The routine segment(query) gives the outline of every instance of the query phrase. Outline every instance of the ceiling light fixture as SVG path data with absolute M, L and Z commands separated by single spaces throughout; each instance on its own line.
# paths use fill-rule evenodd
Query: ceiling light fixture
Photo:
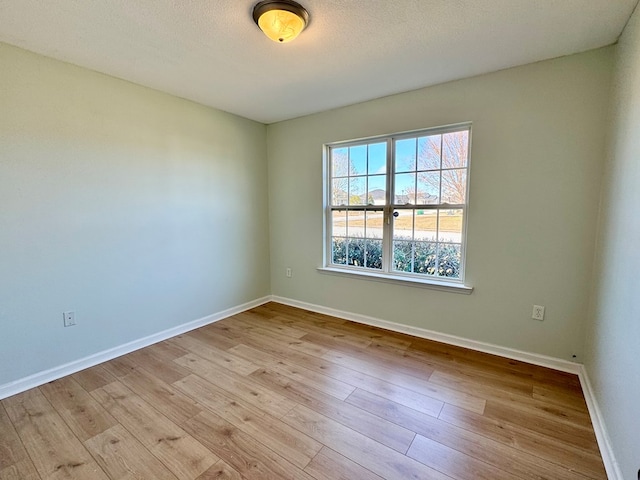
M 264 0 L 255 5 L 253 12 L 253 19 L 266 36 L 272 40 L 279 43 L 285 43 L 295 39 L 306 26 L 309 20 L 309 14 L 302 6 L 295 2 L 290 0 L 283 0 L 279 1 L 269 0 Z

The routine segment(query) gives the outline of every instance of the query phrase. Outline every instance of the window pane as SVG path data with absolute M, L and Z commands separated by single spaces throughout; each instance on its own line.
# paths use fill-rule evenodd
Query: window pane
M 351 211 L 348 215 L 348 237 L 355 237 L 364 238 L 365 234 L 365 220 L 364 216 L 365 212 L 361 211 Z
M 332 180 L 332 184 L 331 199 L 332 205 L 337 206 L 342 205 L 346 205 L 348 201 L 348 178 L 340 178 Z
M 386 174 L 387 152 L 387 146 L 386 142 L 384 143 L 370 144 L 368 152 L 368 174 Z
M 431 136 L 418 138 L 418 157 L 417 170 L 433 170 L 440 169 L 441 145 L 442 135 L 435 135 Z
M 367 145 L 360 145 L 362 146 L 350 147 L 349 150 L 349 175 L 362 175 L 366 174 L 367 154 Z
M 466 169 L 457 169 L 453 170 L 442 170 L 442 203 L 459 204 L 464 204 L 466 200 L 466 193 L 467 171 Z
M 394 203 L 400 205 L 411 204 L 415 204 L 415 190 L 416 174 L 414 173 L 395 174 L 395 183 L 394 187 L 395 191 L 395 196 Z
M 417 174 L 417 187 L 416 204 L 435 204 L 439 203 L 440 187 L 440 171 L 435 171 L 433 172 L 421 172 Z
M 393 238 L 397 240 L 413 240 L 413 230 L 414 210 L 394 210 L 393 229 Z
M 416 242 L 414 249 L 414 273 L 432 275 L 436 275 L 437 244 L 430 242 Z
M 336 148 L 331 150 L 332 162 L 331 168 L 332 168 L 331 176 L 334 177 L 343 176 L 347 176 L 349 171 L 348 158 L 348 148 Z
M 345 238 L 341 238 L 333 237 L 332 240 L 332 263 L 337 264 L 346 264 L 346 247 L 347 243 Z
M 367 204 L 374 205 L 384 205 L 386 201 L 386 175 L 375 175 L 368 177 L 368 183 Z
M 437 275 L 440 276 L 452 278 L 460 278 L 461 249 L 461 245 L 457 244 L 440 244 L 438 250 L 438 260 Z
M 348 239 L 348 264 L 351 265 L 360 267 L 364 266 L 365 243 L 365 239 Z
M 462 243 L 463 211 L 458 209 L 456 210 L 447 210 L 443 209 L 439 211 L 439 220 L 438 222 L 439 226 L 438 241 L 443 242 Z
M 346 221 L 346 211 L 331 211 L 332 221 L 332 232 L 331 232 L 333 236 L 343 237 L 347 236 Z
M 373 212 L 366 212 L 366 237 L 370 239 L 382 239 L 383 235 L 383 211 L 375 211 Z
M 349 205 L 364 205 L 366 198 L 366 178 L 364 177 L 349 178 Z
M 416 240 L 431 241 L 436 241 L 436 231 L 438 215 L 437 210 L 423 210 L 417 209 L 415 212 L 415 232 L 414 237 Z
M 378 269 L 382 269 L 382 240 L 370 240 L 368 239 L 365 246 L 366 250 L 366 267 L 371 268 Z
M 395 172 L 401 172 L 414 171 L 416 168 L 416 138 L 401 140 L 395 142 Z
M 407 272 L 411 272 L 412 270 L 413 243 L 406 241 L 393 241 L 393 269 L 397 271 Z
M 449 168 L 466 167 L 468 155 L 468 139 L 469 131 L 464 131 L 448 133 L 443 135 L 442 168 Z

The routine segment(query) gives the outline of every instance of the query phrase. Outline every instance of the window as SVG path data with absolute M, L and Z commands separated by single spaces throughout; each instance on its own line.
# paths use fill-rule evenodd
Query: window
M 464 277 L 465 230 L 468 200 L 470 123 L 409 133 L 327 145 L 326 150 L 326 188 L 327 192 L 325 266 L 353 273 L 380 274 L 385 277 L 462 284 Z

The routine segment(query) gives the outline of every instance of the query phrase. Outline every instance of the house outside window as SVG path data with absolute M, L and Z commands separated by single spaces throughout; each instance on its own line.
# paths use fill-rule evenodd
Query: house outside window
M 467 123 L 406 133 L 326 145 L 325 158 L 326 217 L 325 267 L 351 273 L 374 274 L 399 279 L 463 284 L 464 279 L 470 155 L 471 125 Z

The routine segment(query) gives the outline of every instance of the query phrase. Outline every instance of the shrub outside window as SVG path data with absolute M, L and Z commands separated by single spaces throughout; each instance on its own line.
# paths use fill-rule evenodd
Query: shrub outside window
M 325 266 L 353 272 L 372 272 L 394 276 L 462 283 L 464 279 L 465 227 L 467 216 L 471 128 L 469 123 L 414 132 L 326 145 L 326 237 Z

